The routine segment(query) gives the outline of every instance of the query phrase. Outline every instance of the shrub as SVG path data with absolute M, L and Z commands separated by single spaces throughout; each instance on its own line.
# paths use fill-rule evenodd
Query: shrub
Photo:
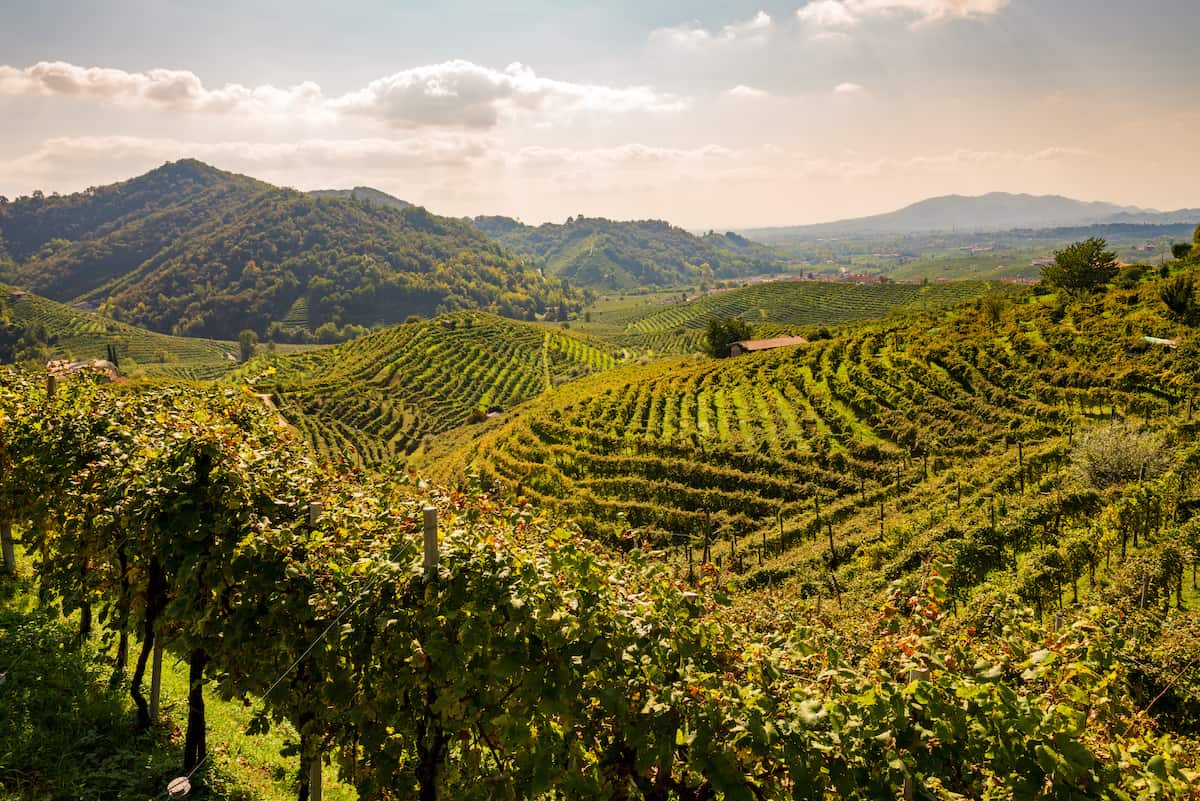
M 1152 479 L 1166 471 L 1170 463 L 1170 454 L 1161 433 L 1132 429 L 1122 425 L 1111 425 L 1085 437 L 1074 450 L 1074 466 L 1079 478 L 1092 488 L 1099 489 L 1130 481 Z

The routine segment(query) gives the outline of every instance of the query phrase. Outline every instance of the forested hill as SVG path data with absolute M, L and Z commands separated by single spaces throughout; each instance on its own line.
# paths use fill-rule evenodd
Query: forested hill
M 572 217 L 562 224 L 547 223 L 537 227 L 527 226 L 506 216 L 476 217 L 473 224 L 506 247 L 540 261 L 548 273 L 582 286 L 612 289 L 625 289 L 637 286 L 670 286 L 690 283 L 709 278 L 726 278 L 778 272 L 785 266 L 785 258 L 766 247 L 736 235 L 711 235 L 701 238 L 662 221 L 653 220 L 620 222 L 601 218 Z
M 173 334 L 233 339 L 247 328 L 283 341 L 336 340 L 362 331 L 361 326 L 402 322 L 409 315 L 476 307 L 525 319 L 563 301 L 556 281 L 544 279 L 467 223 L 437 216 L 419 207 L 393 208 L 368 199 L 312 196 L 221 171 L 196 161 L 179 161 L 129 181 L 65 196 L 32 195 L 0 203 L 0 280 L 64 302 L 90 302 L 113 318 Z
M 313 196 L 323 198 L 334 197 L 347 198 L 366 201 L 378 205 L 396 208 L 408 208 L 416 205 L 409 202 L 395 197 L 380 190 L 369 187 L 359 186 L 352 189 L 340 190 L 314 190 L 307 193 Z

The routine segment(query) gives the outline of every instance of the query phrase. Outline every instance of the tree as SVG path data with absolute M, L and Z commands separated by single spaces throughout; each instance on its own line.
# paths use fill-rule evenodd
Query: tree
M 256 333 L 252 330 L 247 329 L 242 331 L 239 336 L 240 361 L 244 363 L 248 361 L 255 355 L 258 338 Z
M 729 349 L 732 343 L 752 338 L 752 329 L 746 321 L 736 318 L 713 318 L 708 321 L 705 337 L 706 350 L 709 355 L 719 358 L 730 356 Z
M 1106 250 L 1107 242 L 1103 239 L 1094 237 L 1072 244 L 1054 253 L 1055 263 L 1042 269 L 1042 281 L 1048 285 L 1063 288 L 1073 292 L 1086 293 L 1108 284 L 1119 272 L 1114 252 Z
M 1200 315 L 1200 309 L 1197 305 L 1195 295 L 1195 279 L 1193 273 L 1184 273 L 1166 282 L 1160 289 L 1159 296 L 1163 303 L 1167 306 L 1173 317 L 1180 321 L 1190 325 L 1195 323 Z
M 1180 260 L 1186 258 L 1190 255 L 1194 248 L 1193 243 L 1183 242 L 1173 243 L 1171 249 L 1173 259 Z

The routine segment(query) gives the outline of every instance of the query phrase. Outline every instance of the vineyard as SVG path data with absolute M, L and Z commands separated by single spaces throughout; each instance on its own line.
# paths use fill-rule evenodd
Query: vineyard
M 297 799 L 310 799 L 325 766 L 367 799 L 777 799 L 978 798 L 1194 798 L 1196 743 L 1157 728 L 1173 718 L 1145 715 L 1146 694 L 1172 691 L 1127 667 L 1144 646 L 1128 636 L 1121 607 L 1095 605 L 1047 627 L 1018 605 L 998 601 L 983 616 L 956 618 L 945 567 L 930 560 L 891 587 L 881 608 L 860 608 L 841 624 L 802 599 L 778 599 L 752 616 L 730 604 L 718 568 L 707 562 L 694 582 L 663 574 L 658 554 L 627 546 L 622 555 L 557 524 L 528 502 L 508 505 L 473 488 L 447 493 L 403 480 L 380 484 L 320 470 L 258 402 L 240 391 L 154 387 L 120 391 L 79 380 L 48 394 L 43 383 L 7 370 L 0 380 L 0 534 L 15 530 L 46 598 L 75 622 L 79 642 L 100 641 L 116 686 L 129 692 L 129 719 L 111 723 L 134 736 L 157 725 L 148 712 L 145 669 L 157 641 L 191 673 L 179 771 L 129 763 L 119 792 L 98 792 L 113 771 L 84 774 L 84 786 L 55 787 L 52 765 L 6 764 L 2 780 L 24 797 L 166 798 L 168 786 L 203 787 L 225 748 L 207 740 L 206 695 L 242 701 L 255 716 L 243 738 L 288 723 Z M 49 645 L 26 637 L 0 630 L 0 725 L 10 726 L 0 746 L 29 753 L 40 720 L 19 715 L 47 682 L 32 669 Z
M 860 284 L 825 281 L 799 281 L 787 280 L 754 284 L 731 290 L 723 290 L 684 302 L 676 302 L 679 296 L 654 298 L 654 303 L 605 304 L 605 308 L 592 311 L 590 322 L 576 326 L 630 348 L 647 349 L 660 353 L 689 353 L 703 350 L 703 331 L 709 319 L 735 317 L 749 321 L 759 336 L 775 336 L 793 328 L 834 325 L 942 309 L 971 301 L 989 293 L 1010 294 L 1017 290 L 1017 285 L 982 281 L 964 281 L 924 285 L 914 284 Z
M 503 414 L 559 384 L 615 366 L 615 350 L 601 342 L 528 323 L 512 321 L 484 313 L 465 312 L 387 329 L 332 348 L 255 362 L 249 379 L 262 393 L 267 393 L 288 422 L 296 427 L 319 457 L 360 465 L 378 465 L 418 450 L 427 437 Z
M 108 346 L 115 346 L 124 372 L 140 372 L 149 376 L 160 376 L 193 380 L 212 380 L 222 377 L 237 366 L 238 343 L 164 335 L 115 321 L 29 293 L 22 293 L 0 285 L 0 301 L 12 322 L 22 328 L 42 327 L 48 337 L 50 354 L 55 358 L 102 359 L 108 357 Z
M 1067 304 L 1054 296 L 1018 295 L 1001 308 L 958 310 L 914 321 L 870 324 L 829 340 L 728 360 L 682 361 L 614 371 L 572 384 L 436 464 L 434 474 L 451 481 L 468 473 L 573 519 L 593 536 L 616 544 L 631 537 L 669 549 L 676 573 L 686 576 L 698 563 L 719 562 L 731 581 L 748 590 L 782 585 L 789 594 L 833 599 L 848 591 L 870 598 L 936 556 L 952 556 L 961 600 L 982 582 L 1014 587 L 1030 604 L 1044 610 L 1061 606 L 1066 589 L 1088 565 L 1111 564 L 1114 548 L 1124 557 L 1129 543 L 1172 568 L 1153 582 L 1183 591 L 1182 571 L 1189 562 L 1194 576 L 1200 548 L 1190 510 L 1200 505 L 1198 422 L 1193 420 L 1197 367 L 1194 344 L 1175 350 L 1145 340 L 1186 334 L 1186 327 L 1169 319 L 1159 297 L 1161 282 Z M 1110 436 L 1110 449 L 1129 450 L 1123 438 L 1157 437 L 1166 467 L 1111 485 L 1077 479 L 1078 463 L 1090 438 Z

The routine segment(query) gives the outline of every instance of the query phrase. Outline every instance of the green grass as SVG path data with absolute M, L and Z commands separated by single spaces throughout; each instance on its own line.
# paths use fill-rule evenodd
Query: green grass
M 166 797 L 166 784 L 180 773 L 188 680 L 186 664 L 167 653 L 164 659 L 162 707 L 164 721 L 144 734 L 134 731 L 134 712 L 126 684 L 111 688 L 112 649 L 99 632 L 81 647 L 76 643 L 77 615 L 63 619 L 57 606 L 39 607 L 29 561 L 19 554 L 20 578 L 0 578 L 0 669 L 9 673 L 0 688 L 0 801 L 139 801 Z M 249 736 L 245 730 L 254 709 L 206 694 L 209 758 L 200 774 L 206 791 L 194 791 L 192 797 L 223 801 L 289 801 L 296 797 L 296 759 L 280 757 L 281 748 L 296 737 L 287 725 L 263 735 Z M 355 790 L 337 782 L 332 767 L 325 767 L 324 797 L 333 801 L 353 801 Z M 136 644 L 131 642 L 131 662 L 136 656 Z

